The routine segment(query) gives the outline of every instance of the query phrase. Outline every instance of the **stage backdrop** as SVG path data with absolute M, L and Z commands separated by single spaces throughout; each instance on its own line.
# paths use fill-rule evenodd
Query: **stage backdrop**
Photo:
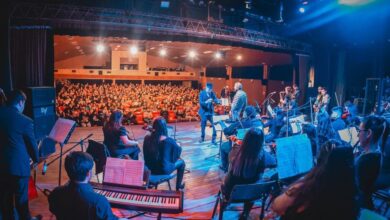
M 53 31 L 50 27 L 44 26 L 15 26 L 10 28 L 10 49 L 12 82 L 13 88 L 23 88 L 31 86 L 53 86 L 53 82 L 54 76 L 53 72 L 54 66 Z

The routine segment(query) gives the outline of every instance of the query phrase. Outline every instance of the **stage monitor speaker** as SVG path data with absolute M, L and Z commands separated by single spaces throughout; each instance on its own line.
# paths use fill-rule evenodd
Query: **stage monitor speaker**
M 55 123 L 56 118 L 55 109 L 55 89 L 52 87 L 29 87 L 26 91 L 27 98 L 25 110 L 25 114 L 33 119 L 34 123 L 34 130 L 35 136 L 38 141 L 42 139 L 49 134 L 51 130 Z

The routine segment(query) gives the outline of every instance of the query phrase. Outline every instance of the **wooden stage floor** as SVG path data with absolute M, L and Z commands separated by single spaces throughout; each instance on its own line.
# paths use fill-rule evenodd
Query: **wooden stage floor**
M 218 153 L 218 147 L 210 145 L 210 136 L 206 137 L 206 142 L 200 144 L 198 142 L 200 135 L 200 122 L 186 122 L 177 124 L 177 129 L 176 138 L 183 148 L 182 157 L 185 161 L 190 172 L 185 174 L 184 179 L 185 184 L 184 197 L 184 212 L 176 215 L 168 214 L 163 214 L 163 219 L 183 219 L 202 220 L 211 219 L 212 211 L 216 200 L 216 196 L 225 174 L 219 170 L 219 158 L 204 159 L 207 157 Z M 42 164 L 38 166 L 37 173 L 37 187 L 40 189 L 47 189 L 51 190 L 58 185 L 58 162 L 54 162 L 48 169 L 46 175 L 41 174 L 42 168 Z M 93 127 L 91 128 L 76 128 L 70 140 L 70 144 L 66 145 L 64 150 L 69 149 L 76 142 L 92 133 L 91 139 L 98 141 L 103 141 L 102 127 Z M 39 197 L 30 202 L 30 209 L 33 215 L 42 214 L 45 219 L 56 219 L 49 211 L 47 199 L 39 189 Z M 242 204 L 229 207 L 224 214 L 224 219 L 231 220 L 238 219 L 240 212 L 234 210 L 242 210 Z M 143 130 L 138 126 L 130 126 L 142 149 L 143 138 L 147 132 Z M 129 217 L 137 212 L 127 210 L 117 209 L 113 209 L 114 213 L 119 217 Z M 259 219 L 260 208 L 257 202 L 251 212 L 250 219 Z M 148 213 L 145 215 L 133 219 L 155 219 L 156 213 Z M 68 179 L 65 170 L 62 171 L 62 184 L 66 183 Z M 166 184 L 161 184 L 158 189 L 167 189 Z M 96 182 L 96 176 L 91 180 Z M 171 180 L 173 186 L 176 180 Z M 88 144 L 86 141 L 84 151 Z M 74 149 L 79 151 L 80 147 Z M 58 147 L 56 154 L 59 153 Z M 130 131 L 130 127 L 126 128 Z

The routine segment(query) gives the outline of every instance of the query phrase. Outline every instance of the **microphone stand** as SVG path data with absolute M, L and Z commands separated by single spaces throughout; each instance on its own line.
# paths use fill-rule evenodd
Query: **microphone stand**
M 63 152 L 63 148 L 65 144 L 57 142 L 58 143 L 60 144 L 60 155 L 55 158 L 51 161 L 49 163 L 45 164 L 47 166 L 45 166 L 46 168 L 59 159 L 59 169 L 58 186 L 62 185 L 61 184 L 61 180 L 62 168 L 62 159 L 63 155 L 64 155 L 71 151 L 79 145 L 83 151 L 83 145 L 84 141 L 90 138 L 94 134 L 89 134 L 88 136 L 83 139 L 82 139 L 74 145 L 67 150 L 68 151 Z

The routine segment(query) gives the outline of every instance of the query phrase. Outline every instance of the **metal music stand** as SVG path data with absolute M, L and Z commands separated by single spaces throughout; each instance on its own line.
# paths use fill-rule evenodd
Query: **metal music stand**
M 219 149 L 218 153 L 207 157 L 204 159 L 206 160 L 214 157 L 219 158 L 220 156 L 221 147 L 222 143 L 223 131 L 222 125 L 220 130 L 217 130 L 216 128 L 216 132 L 220 132 L 219 145 Z M 216 115 L 218 116 L 213 116 L 213 120 L 214 124 L 213 126 L 222 122 L 225 120 L 229 119 L 229 115 Z
M 59 158 L 59 174 L 58 183 L 59 187 L 61 185 L 61 181 L 62 163 L 63 149 L 64 145 L 68 143 L 70 137 L 73 132 L 76 125 L 76 122 L 68 119 L 59 118 L 56 122 L 50 133 L 48 137 L 53 140 L 58 144 L 60 145 L 60 156 L 55 159 L 48 164 L 46 165 L 48 166 L 53 163 L 53 162 Z

